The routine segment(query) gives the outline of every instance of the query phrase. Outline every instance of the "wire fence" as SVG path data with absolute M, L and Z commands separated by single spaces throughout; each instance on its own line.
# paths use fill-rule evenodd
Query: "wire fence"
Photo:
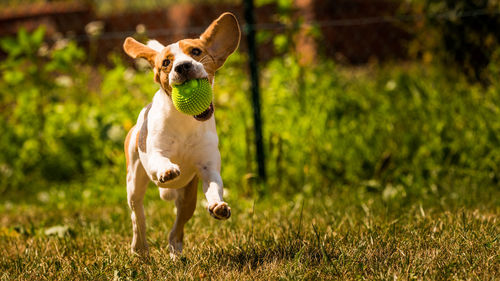
M 454 20 L 463 18 L 500 15 L 500 11 L 494 11 L 486 9 L 475 9 L 477 10 L 459 11 L 452 10 L 444 12 L 434 13 L 425 13 L 398 15 L 367 17 L 340 19 L 334 19 L 323 21 L 306 21 L 302 24 L 309 25 L 313 25 L 321 28 L 336 27 L 349 27 L 367 25 L 372 25 L 384 23 L 399 23 L 419 21 L 425 19 L 448 20 Z M 289 25 L 281 23 L 258 23 L 253 25 L 254 29 L 258 31 L 266 30 L 275 31 L 291 30 L 293 27 Z M 99 34 L 99 38 L 104 40 L 109 39 L 120 39 L 127 36 L 131 36 L 138 33 L 136 29 L 130 30 L 113 32 L 105 31 Z M 179 34 L 179 30 L 175 28 L 166 28 L 146 30 L 146 34 L 152 38 L 160 36 L 170 36 Z M 182 33 L 190 35 L 195 35 L 199 34 L 205 30 L 206 26 L 193 26 L 189 27 L 182 27 Z M 76 41 L 88 41 L 90 36 L 84 35 L 75 36 Z M 248 24 L 244 23 L 241 30 L 248 30 Z
M 265 6 L 256 8 L 256 24 L 251 27 L 258 32 L 259 56 L 260 60 L 268 60 L 276 55 L 273 39 L 280 34 L 291 35 L 302 26 L 316 28 L 320 35 L 314 48 L 341 63 L 354 64 L 363 64 L 374 58 L 378 61 L 390 59 L 405 59 L 408 54 L 409 42 L 414 38 L 413 29 L 422 21 L 440 22 L 498 17 L 500 10 L 492 9 L 447 10 L 443 12 L 428 13 L 402 13 L 396 1 L 344 1 L 334 2 L 317 0 L 312 2 L 322 4 L 312 10 L 294 12 L 291 21 L 278 21 L 280 10 L 275 6 Z M 193 38 L 201 34 L 211 21 L 224 11 L 230 11 L 236 14 L 245 33 L 250 27 L 244 20 L 242 7 L 237 5 L 198 5 L 184 6 L 180 5 L 158 10 L 97 15 L 89 8 L 72 4 L 65 8 L 60 3 L 52 8 L 44 8 L 39 11 L 28 9 L 24 13 L 15 11 L 10 20 L 7 11 L 0 16 L 0 37 L 10 32 L 11 36 L 22 26 L 33 29 L 40 25 L 46 25 L 48 41 L 53 43 L 63 38 L 69 38 L 88 48 L 92 48 L 97 55 L 95 63 L 106 62 L 108 53 L 114 52 L 121 53 L 121 46 L 126 36 L 133 36 L 143 40 L 156 39 L 165 44 L 185 38 Z M 248 47 L 244 38 L 239 48 L 245 53 Z M 88 26 L 99 27 L 93 29 Z

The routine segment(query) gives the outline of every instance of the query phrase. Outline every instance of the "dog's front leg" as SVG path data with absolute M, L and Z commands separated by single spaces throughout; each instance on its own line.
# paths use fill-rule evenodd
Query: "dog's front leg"
M 152 154 L 149 158 L 148 163 L 149 161 L 149 169 L 151 172 L 152 177 L 154 181 L 159 181 L 160 183 L 164 183 L 175 178 L 179 176 L 181 172 L 178 165 L 171 162 L 170 159 L 164 156 L 159 152 L 152 152 Z
M 228 219 L 231 215 L 231 209 L 228 204 L 223 201 L 223 184 L 222 179 L 220 175 L 220 155 L 218 151 L 211 160 L 205 161 L 198 167 L 199 171 L 203 184 L 203 191 L 208 202 L 208 206 L 207 207 L 209 212 L 214 218 L 222 220 Z

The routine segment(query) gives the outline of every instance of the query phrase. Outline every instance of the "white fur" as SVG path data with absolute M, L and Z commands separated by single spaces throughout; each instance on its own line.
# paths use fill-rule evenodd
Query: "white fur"
M 147 42 L 147 46 L 152 49 L 158 52 L 161 52 L 165 46 L 156 40 L 150 40 Z
M 147 174 L 156 185 L 163 188 L 182 188 L 191 180 L 196 173 L 203 169 L 216 170 L 220 170 L 220 157 L 218 149 L 218 139 L 216 131 L 214 115 L 209 120 L 202 122 L 198 121 L 192 117 L 179 112 L 174 107 L 170 97 L 161 89 L 154 95 L 152 106 L 149 112 L 148 119 L 148 137 L 146 141 L 147 152 L 145 153 L 139 150 L 141 162 L 146 169 Z M 158 173 L 176 166 L 181 170 L 181 175 L 172 180 L 165 183 L 159 183 Z M 208 199 L 209 203 L 214 203 L 215 198 Z
M 182 51 L 178 43 L 175 43 L 168 46 L 170 52 L 174 55 L 175 59 L 173 63 L 172 69 L 175 69 L 175 67 L 183 63 L 190 62 L 192 63 L 196 76 L 195 78 L 208 78 L 208 75 L 203 66 L 203 64 L 195 60 L 183 52 Z M 175 71 L 171 71 L 168 76 L 170 85 L 175 85 L 180 84 L 184 82 L 184 80 L 179 80 L 179 77 Z

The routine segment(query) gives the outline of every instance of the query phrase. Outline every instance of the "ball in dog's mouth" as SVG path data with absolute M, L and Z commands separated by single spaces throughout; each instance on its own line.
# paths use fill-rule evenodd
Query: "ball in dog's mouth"
M 200 114 L 192 116 L 197 120 L 200 121 L 205 121 L 211 118 L 212 115 L 214 111 L 214 108 L 213 103 L 210 103 L 210 105 L 205 111 Z

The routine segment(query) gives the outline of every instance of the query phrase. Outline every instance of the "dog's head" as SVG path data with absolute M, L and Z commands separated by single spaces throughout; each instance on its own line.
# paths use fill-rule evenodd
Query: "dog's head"
M 230 13 L 224 13 L 218 19 L 214 20 L 198 39 L 185 39 L 169 45 L 165 47 L 155 41 L 147 46 L 137 41 L 130 37 L 126 38 L 123 47 L 126 53 L 133 58 L 143 58 L 149 61 L 153 68 L 155 82 L 159 83 L 168 95 L 171 96 L 172 86 L 180 84 L 192 79 L 206 78 L 213 83 L 215 73 L 224 63 L 229 55 L 237 49 L 240 39 L 240 29 L 235 16 Z M 213 104 L 207 110 L 194 118 L 201 121 L 208 120 L 213 113 Z

